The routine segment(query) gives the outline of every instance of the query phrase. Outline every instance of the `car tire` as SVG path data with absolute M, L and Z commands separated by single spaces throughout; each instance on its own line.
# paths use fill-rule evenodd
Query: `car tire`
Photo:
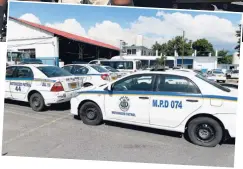
M 87 87 L 94 86 L 90 83 L 86 83 L 85 82 L 84 87 Z
M 30 106 L 34 111 L 39 112 L 43 111 L 45 108 L 46 107 L 45 104 L 44 100 L 41 94 L 37 93 L 35 93 L 31 95 L 29 100 Z
M 214 147 L 220 143 L 222 141 L 223 137 L 223 129 L 219 123 L 215 120 L 211 118 L 207 117 L 199 117 L 194 119 L 189 122 L 187 130 L 187 134 L 191 142 L 195 144 L 195 145 L 207 147 Z
M 98 105 L 92 102 L 87 102 L 83 104 L 80 109 L 79 112 L 80 119 L 82 120 L 84 124 L 91 125 L 97 125 L 102 124 L 100 123 L 104 120 L 103 119 L 102 113 Z

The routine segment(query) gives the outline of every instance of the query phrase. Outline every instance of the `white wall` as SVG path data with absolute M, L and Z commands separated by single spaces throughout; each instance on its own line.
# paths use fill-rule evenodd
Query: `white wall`
M 136 54 L 137 56 L 141 56 L 142 55 L 142 51 L 141 48 L 137 48 L 136 50 Z
M 240 57 L 238 56 L 238 52 L 235 52 L 233 55 L 232 65 L 233 64 L 240 64 Z M 242 53 L 242 52 L 241 51 L 241 53 Z
M 36 51 L 36 58 L 43 58 L 58 57 L 59 55 L 58 42 L 58 38 L 56 37 L 51 33 L 32 27 L 10 19 L 8 23 L 8 49 L 18 50 L 19 49 L 30 49 L 34 48 Z
M 216 69 L 217 67 L 217 57 L 195 57 L 194 60 L 193 65 L 193 69 Z
M 34 48 L 36 51 L 36 56 L 37 58 L 48 57 L 58 57 L 57 43 L 57 39 L 56 37 L 52 37 L 52 38 L 39 39 L 19 40 L 12 41 L 8 41 L 8 49 L 18 50 L 19 49 L 29 49 Z

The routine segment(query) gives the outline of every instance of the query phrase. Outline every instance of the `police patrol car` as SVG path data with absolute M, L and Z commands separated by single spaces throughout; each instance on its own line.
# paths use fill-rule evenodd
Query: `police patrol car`
M 117 74 L 106 69 L 99 65 L 91 64 L 68 64 L 70 65 L 66 65 L 62 68 L 64 69 L 72 74 L 76 76 L 82 77 L 84 85 L 84 87 L 106 84 L 106 83 L 117 79 L 118 75 Z
M 197 145 L 211 147 L 216 145 L 225 140 L 226 136 L 235 137 L 236 104 L 237 98 L 237 89 L 229 89 L 205 78 L 199 74 L 191 72 L 169 70 L 162 72 L 142 72 L 129 75 L 103 86 L 94 88 L 91 90 L 81 91 L 80 95 L 71 99 L 71 112 L 74 116 L 82 119 L 83 123 L 90 125 L 98 125 L 104 120 L 126 123 L 136 125 L 149 127 L 179 132 L 184 133 L 189 136 L 191 142 Z
M 222 70 L 218 69 L 215 69 L 211 71 L 208 71 L 207 76 L 208 79 L 212 80 L 212 81 L 225 83 L 227 79 L 226 80 L 226 76 Z
M 17 65 L 15 66 L 8 66 L 6 69 L 5 92 L 5 99 L 9 99 L 21 101 L 28 102 L 34 111 L 42 111 L 45 107 L 55 103 L 60 103 L 70 101 L 71 98 L 77 95 L 78 90 L 80 89 L 82 84 L 82 80 L 78 77 L 73 76 L 68 72 L 58 67 L 45 65 Z

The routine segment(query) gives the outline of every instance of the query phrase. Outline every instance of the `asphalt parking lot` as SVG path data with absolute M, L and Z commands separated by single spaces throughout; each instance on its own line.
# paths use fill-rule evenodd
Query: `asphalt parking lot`
M 80 121 L 73 118 L 69 111 L 69 104 L 52 106 L 49 111 L 39 113 L 35 112 L 26 104 L 21 104 L 18 102 L 11 102 L 7 101 L 5 104 L 3 140 L 3 154 L 10 156 L 44 157 L 49 158 L 81 159 L 88 160 L 122 161 L 129 162 L 138 162 L 153 163 L 172 164 L 193 165 L 234 167 L 234 152 L 235 148 L 233 140 L 213 148 L 208 148 L 196 146 L 187 141 L 177 133 L 163 131 L 109 122 L 98 126 L 89 126 L 85 125 Z

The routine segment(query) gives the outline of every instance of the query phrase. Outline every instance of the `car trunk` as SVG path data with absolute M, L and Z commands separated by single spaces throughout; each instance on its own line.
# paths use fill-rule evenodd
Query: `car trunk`
M 51 79 L 58 81 L 56 82 L 61 82 L 62 85 L 64 89 L 64 91 L 68 92 L 67 91 L 77 90 L 81 88 L 83 84 L 82 83 L 82 79 L 80 77 L 72 76 L 67 76 L 63 77 L 56 77 Z

